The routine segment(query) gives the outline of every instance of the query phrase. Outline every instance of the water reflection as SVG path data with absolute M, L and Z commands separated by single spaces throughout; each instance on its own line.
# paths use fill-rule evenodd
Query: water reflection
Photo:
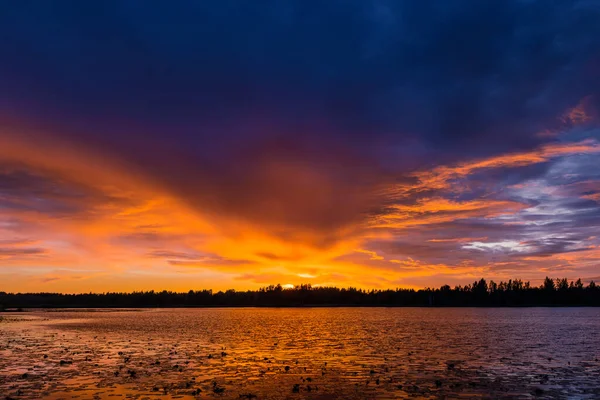
M 0 323 L 0 393 L 16 398 L 60 398 L 101 399 L 127 395 L 132 398 L 245 398 L 272 399 L 456 398 L 467 397 L 514 398 L 600 398 L 600 310 L 589 308 L 550 309 L 535 308 L 529 309 L 318 308 L 314 309 L 168 309 L 155 310 L 30 312 L 22 314 L 23 321 L 13 316 Z

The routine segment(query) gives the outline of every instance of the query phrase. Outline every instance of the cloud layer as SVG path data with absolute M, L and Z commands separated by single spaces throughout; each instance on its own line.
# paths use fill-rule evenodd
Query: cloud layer
M 600 6 L 590 1 L 535 2 L 531 1 L 429 1 L 409 4 L 383 0 L 316 3 L 296 1 L 254 3 L 181 1 L 168 6 L 134 1 L 18 3 L 0 5 L 0 264 L 3 290 L 129 290 L 142 288 L 253 287 L 274 281 L 388 287 L 467 282 L 478 276 L 539 279 L 547 274 L 586 278 L 598 275 L 599 241 L 595 235 L 600 219 L 599 132 L 600 90 Z

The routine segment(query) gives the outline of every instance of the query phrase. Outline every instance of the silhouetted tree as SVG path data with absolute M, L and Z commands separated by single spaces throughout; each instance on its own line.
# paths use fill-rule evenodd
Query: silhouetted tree
M 555 285 L 554 280 L 548 277 L 546 277 L 543 283 L 543 289 L 547 291 L 554 291 L 555 289 Z
M 562 291 L 567 291 L 569 287 L 569 284 L 567 278 L 562 278 L 564 279 L 557 279 L 556 282 L 556 286 L 557 290 Z
M 298 285 L 291 289 L 285 289 L 280 285 L 271 285 L 255 291 L 241 291 L 231 290 L 215 292 L 211 290 L 192 290 L 182 293 L 167 291 L 154 291 L 126 293 L 78 294 L 34 293 L 19 294 L 0 292 L 0 307 L 15 309 L 20 307 L 188 307 L 297 306 L 500 306 L 541 305 L 600 306 L 600 289 L 592 280 L 586 288 L 580 279 L 569 284 L 566 278 L 556 280 L 546 277 L 541 287 L 534 287 L 528 282 L 523 282 L 519 279 L 497 282 L 490 281 L 489 286 L 484 278 L 469 285 L 451 287 L 445 284 L 438 289 L 429 288 L 415 291 L 411 289 L 377 290 L 366 290 L 354 288 L 314 287 L 309 284 Z

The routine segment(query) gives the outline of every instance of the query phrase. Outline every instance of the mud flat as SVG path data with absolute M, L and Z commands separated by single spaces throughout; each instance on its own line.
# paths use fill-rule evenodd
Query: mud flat
M 55 310 L 0 314 L 0 398 L 27 399 L 159 399 L 233 398 L 238 399 L 332 399 L 461 398 L 600 398 L 600 310 L 591 308 L 547 309 L 452 309 L 320 308 L 316 309 L 168 309 L 146 310 Z

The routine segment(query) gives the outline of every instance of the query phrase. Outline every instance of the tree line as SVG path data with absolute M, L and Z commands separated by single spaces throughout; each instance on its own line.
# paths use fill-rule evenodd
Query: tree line
M 592 280 L 586 287 L 580 279 L 570 282 L 566 279 L 553 279 L 546 277 L 541 286 L 533 286 L 528 282 L 517 279 L 498 283 L 481 279 L 469 285 L 451 287 L 447 284 L 437 289 L 427 288 L 418 290 L 408 289 L 368 290 L 350 287 L 346 288 L 315 286 L 304 284 L 287 289 L 278 284 L 254 290 L 241 291 L 231 290 L 214 292 L 210 290 L 191 290 L 187 292 L 157 291 L 144 291 L 125 293 L 108 292 L 104 293 L 63 294 L 57 293 L 12 293 L 0 292 L 0 311 L 21 308 L 62 308 L 73 307 L 77 308 L 130 307 L 270 307 L 327 306 L 522 306 L 600 306 L 600 288 Z

